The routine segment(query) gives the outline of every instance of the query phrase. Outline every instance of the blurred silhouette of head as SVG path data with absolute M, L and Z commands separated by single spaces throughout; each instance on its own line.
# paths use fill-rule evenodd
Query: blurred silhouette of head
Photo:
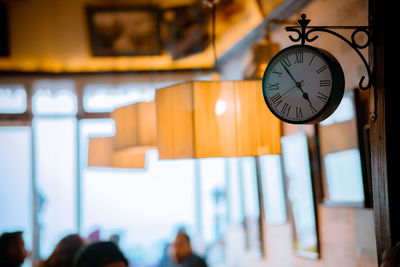
M 385 250 L 382 255 L 382 262 L 380 266 L 381 267 L 400 267 L 400 242 L 398 242 L 395 246 Z
M 128 261 L 120 250 L 113 242 L 99 241 L 86 246 L 80 251 L 76 257 L 75 262 L 75 267 L 128 267 Z
M 175 260 L 179 263 L 181 263 L 192 254 L 192 250 L 190 242 L 190 239 L 188 235 L 185 231 L 179 231 L 175 238 L 173 245 Z
M 76 254 L 81 248 L 84 244 L 83 239 L 77 234 L 70 234 L 61 239 L 52 253 L 47 260 L 46 260 L 39 266 L 44 267 L 70 267 L 73 265 L 73 261 Z
M 0 262 L 6 262 L 15 266 L 19 266 L 23 264 L 24 261 L 27 256 L 27 252 L 25 248 L 24 240 L 23 239 L 22 232 L 19 231 L 15 232 L 9 232 L 3 233 L 0 237 Z

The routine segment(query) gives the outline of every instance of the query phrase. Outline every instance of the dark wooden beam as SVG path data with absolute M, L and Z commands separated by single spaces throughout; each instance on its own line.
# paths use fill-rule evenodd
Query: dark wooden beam
M 397 64 L 395 54 L 397 53 L 396 48 L 393 47 L 397 33 L 389 31 L 389 27 L 395 25 L 396 21 L 389 21 L 395 19 L 397 15 L 394 13 L 396 9 L 395 4 L 389 1 L 369 0 L 369 24 L 374 27 L 373 32 L 372 43 L 370 51 L 370 61 L 373 68 L 373 86 L 370 97 L 370 104 L 376 108 L 376 119 L 370 122 L 371 127 L 370 134 L 371 168 L 376 241 L 377 245 L 378 263 L 381 264 L 383 252 L 393 246 L 400 241 L 400 216 L 398 216 L 400 204 L 400 193 L 398 192 L 400 183 L 397 159 L 399 142 L 396 136 L 395 128 L 398 120 L 396 116 L 398 103 L 395 95 L 399 85 L 394 83 L 396 75 L 395 73 Z

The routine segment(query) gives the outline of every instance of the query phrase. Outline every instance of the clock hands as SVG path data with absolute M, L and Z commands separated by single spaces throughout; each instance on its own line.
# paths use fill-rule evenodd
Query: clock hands
M 297 82 L 286 66 L 281 62 L 282 65 L 284 69 L 294 82 L 297 88 L 298 88 L 304 93 L 301 87 L 301 84 Z
M 295 86 L 294 86 L 289 89 L 284 93 L 280 96 L 282 97 L 280 98 L 285 99 L 285 96 L 289 94 L 293 89 L 298 88 L 296 84 Z M 302 81 L 298 82 L 301 84 L 304 82 Z
M 303 81 L 299 82 L 296 81 L 296 80 L 290 72 L 288 68 L 281 62 L 281 64 L 283 67 L 285 71 L 291 78 L 294 81 L 295 85 L 294 87 L 288 90 L 288 91 L 292 90 L 292 89 L 297 87 L 302 93 L 303 98 L 307 100 L 308 101 L 311 108 L 314 113 L 316 110 L 312 105 L 312 104 L 307 93 L 303 91 L 302 85 Z

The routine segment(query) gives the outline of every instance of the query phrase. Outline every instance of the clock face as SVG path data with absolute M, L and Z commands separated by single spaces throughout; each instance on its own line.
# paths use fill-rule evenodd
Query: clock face
M 262 86 L 265 101 L 268 107 L 275 116 L 286 122 L 298 124 L 303 123 L 315 123 L 321 121 L 330 115 L 336 108 L 340 102 L 344 91 L 344 76 L 340 65 L 336 59 L 326 51 L 313 47 L 305 45 L 295 45 L 282 50 L 271 60 L 266 69 L 263 78 Z

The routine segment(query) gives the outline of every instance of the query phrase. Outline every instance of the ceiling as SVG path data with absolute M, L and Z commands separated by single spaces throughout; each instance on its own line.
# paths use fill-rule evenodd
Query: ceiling
M 215 60 L 227 54 L 252 31 L 263 23 L 264 18 L 289 0 L 220 0 L 216 7 L 215 20 L 215 28 L 212 27 L 212 9 L 197 1 L 181 0 L 155 1 L 137 0 L 129 5 L 122 1 L 80 0 L 27 0 L 6 2 L 8 20 L 7 31 L 8 55 L 0 57 L 0 72 L 44 72 L 49 73 L 72 72 L 100 72 L 204 69 L 214 68 Z

